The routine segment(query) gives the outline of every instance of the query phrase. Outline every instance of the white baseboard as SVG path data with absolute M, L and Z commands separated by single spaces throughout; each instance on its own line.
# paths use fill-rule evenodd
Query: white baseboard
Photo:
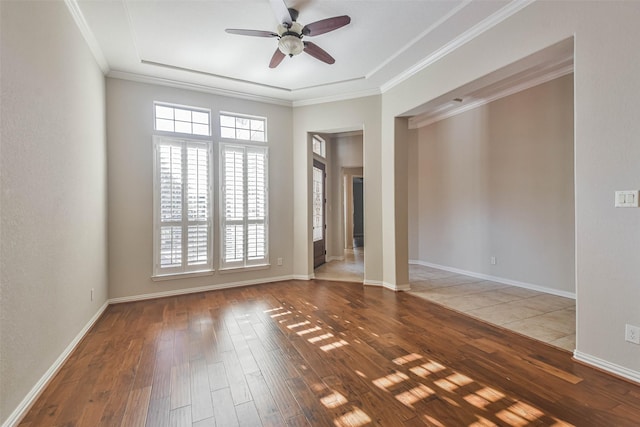
M 258 284 L 269 283 L 299 278 L 295 276 L 289 275 L 287 276 L 272 277 L 252 280 L 225 283 L 198 287 L 151 293 L 124 297 L 112 298 L 108 301 L 111 304 L 139 301 L 151 299 L 195 293 L 239 287 L 254 285 Z M 309 279 L 300 279 L 304 281 Z
M 384 286 L 382 281 L 364 280 L 363 285 L 368 286 L 378 287 L 382 287 Z
M 307 281 L 311 280 L 315 278 L 315 275 L 313 274 L 309 275 L 292 275 L 291 278 L 293 280 L 303 280 Z
M 104 312 L 110 303 L 107 300 L 98 310 L 75 337 L 44 374 L 5 421 L 1 427 L 13 427 L 18 425 L 18 424 L 40 395 L 51 380 L 57 373 L 70 355 L 89 330 Z
M 575 350 L 573 355 L 574 359 L 602 370 L 616 375 L 640 384 L 640 372 L 632 370 L 585 353 Z
M 576 300 L 576 296 L 575 292 L 569 292 L 546 287 L 510 279 L 473 272 L 456 268 L 427 262 L 419 260 L 409 260 L 409 264 L 419 265 L 464 275 L 481 279 L 509 285 L 528 289 L 559 296 Z
M 382 281 L 382 286 L 387 289 L 391 290 L 395 292 L 402 291 L 408 291 L 410 290 L 410 286 L 409 284 L 395 285 L 391 283 L 386 282 Z
M 409 291 L 410 289 L 410 284 L 396 285 L 383 281 L 379 281 L 365 280 L 362 285 L 368 286 L 381 287 L 394 291 Z

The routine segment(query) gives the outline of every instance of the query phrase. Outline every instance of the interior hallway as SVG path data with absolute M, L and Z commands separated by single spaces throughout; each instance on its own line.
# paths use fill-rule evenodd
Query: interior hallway
M 350 249 L 345 249 L 344 260 L 334 260 L 323 264 L 314 270 L 314 274 L 316 279 L 358 282 L 362 283 L 364 279 L 364 247 Z
M 409 274 L 411 289 L 409 293 L 481 320 L 510 330 L 571 352 L 575 349 L 575 300 L 545 293 L 485 280 L 419 265 L 410 265 Z M 353 250 L 346 250 L 344 260 L 335 260 L 326 263 L 315 270 L 315 279 L 364 282 L 364 247 Z

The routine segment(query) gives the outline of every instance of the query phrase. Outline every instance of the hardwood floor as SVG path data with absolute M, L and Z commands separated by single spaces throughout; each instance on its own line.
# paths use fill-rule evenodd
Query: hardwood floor
M 290 281 L 110 306 L 71 356 L 22 421 L 22 426 L 200 426 L 421 426 L 533 426 L 564 425 L 593 426 L 637 426 L 640 420 L 640 387 L 571 361 L 571 354 L 495 327 L 405 293 L 396 293 L 355 283 L 319 281 Z

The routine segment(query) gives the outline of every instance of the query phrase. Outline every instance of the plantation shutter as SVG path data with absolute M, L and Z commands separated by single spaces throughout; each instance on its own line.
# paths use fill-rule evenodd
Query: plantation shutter
M 187 190 L 186 194 L 187 204 L 188 231 L 187 236 L 187 266 L 211 266 L 210 235 L 210 201 L 209 164 L 210 160 L 208 144 L 194 143 L 188 143 L 186 148 L 187 152 Z
M 224 210 L 222 218 L 223 230 L 222 267 L 226 267 L 241 264 L 244 259 L 244 184 L 243 180 L 244 174 L 244 153 L 242 149 L 237 147 L 225 146 L 223 150 L 222 185 L 224 202 L 223 206 Z
M 154 222 L 155 254 L 154 276 L 212 269 L 211 232 L 212 227 L 211 214 L 211 187 L 210 182 L 211 148 L 209 143 L 162 137 L 154 137 L 155 161 Z
M 230 268 L 264 264 L 268 262 L 267 253 L 267 148 L 240 146 L 221 144 L 221 191 L 223 200 L 221 220 L 222 236 L 221 268 Z
M 181 144 L 169 143 L 159 145 L 158 150 L 160 192 L 160 253 L 159 266 L 160 270 L 178 269 L 182 268 L 182 186 L 182 149 Z
M 247 147 L 247 228 L 247 264 L 265 262 L 266 252 L 266 193 L 267 189 L 266 180 L 266 150 L 262 148 Z

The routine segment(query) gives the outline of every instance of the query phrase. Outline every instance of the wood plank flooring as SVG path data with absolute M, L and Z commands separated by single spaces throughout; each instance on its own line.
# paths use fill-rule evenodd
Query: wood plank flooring
M 557 425 L 600 426 L 638 426 L 640 422 L 640 387 L 572 361 L 569 353 L 492 326 L 405 293 L 395 293 L 354 283 L 319 281 L 290 281 L 115 305 L 109 307 L 23 419 L 21 426 L 339 426 L 542 426 Z

